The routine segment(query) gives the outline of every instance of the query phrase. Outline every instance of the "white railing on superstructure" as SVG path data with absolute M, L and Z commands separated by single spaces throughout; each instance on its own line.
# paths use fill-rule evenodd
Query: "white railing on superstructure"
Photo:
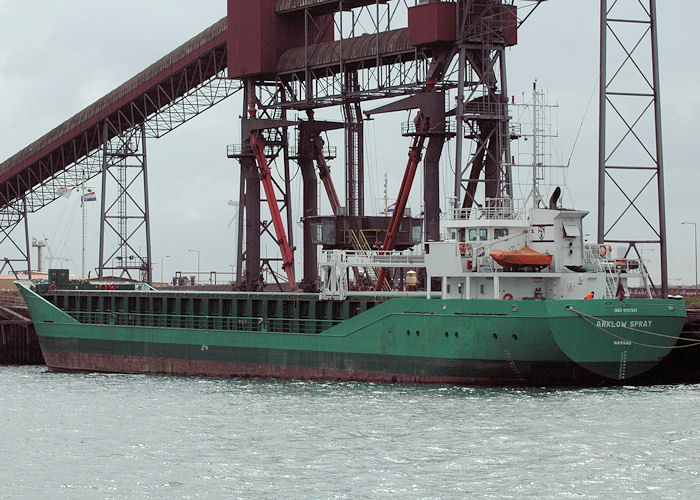
M 586 268 L 591 269 L 595 271 L 604 273 L 606 285 L 606 293 L 608 297 L 616 297 L 619 284 L 622 278 L 639 277 L 651 298 L 648 275 L 642 259 L 634 259 L 622 258 L 618 259 L 602 257 L 597 254 L 598 245 L 586 244 L 584 251 L 584 263 Z
M 349 266 L 392 267 L 425 267 L 425 259 L 423 254 L 412 253 L 408 253 L 397 251 L 385 251 L 373 250 L 369 251 L 361 250 L 327 250 L 322 252 L 322 260 L 321 264 L 341 264 Z
M 512 220 L 516 219 L 516 212 L 514 208 L 513 200 L 509 198 L 489 198 L 484 206 L 476 206 L 468 209 L 462 208 L 452 208 L 447 210 L 447 219 L 451 220 L 484 219 L 507 220 Z
M 319 266 L 322 284 L 319 297 L 323 300 L 344 300 L 350 292 L 348 279 L 350 268 L 414 268 L 425 267 L 425 256 L 421 253 L 413 253 L 393 251 L 363 250 L 323 250 Z

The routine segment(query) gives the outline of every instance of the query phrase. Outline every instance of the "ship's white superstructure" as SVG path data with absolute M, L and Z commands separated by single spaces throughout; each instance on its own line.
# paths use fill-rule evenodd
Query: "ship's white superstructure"
M 615 259 L 611 246 L 585 243 L 583 221 L 588 212 L 564 208 L 560 200 L 561 188 L 555 187 L 547 203 L 544 193 L 545 170 L 566 167 L 542 164 L 549 155 L 541 150 L 545 147 L 544 138 L 557 137 L 543 121 L 544 114 L 540 108 L 550 108 L 534 84 L 532 102 L 526 105 L 532 116 L 531 133 L 519 133 L 532 141 L 531 165 L 515 163 L 511 166 L 531 169 L 530 184 L 523 192 L 527 195 L 517 202 L 511 197 L 489 198 L 471 208 L 451 208 L 442 220 L 443 240 L 424 243 L 414 252 L 324 250 L 320 264 L 323 299 L 341 300 L 357 292 L 351 278 L 352 272 L 361 269 L 371 278 L 379 268 L 394 268 L 394 285 L 401 284 L 407 271 L 417 271 L 424 296 L 448 299 L 551 300 L 583 299 L 592 293 L 595 298 L 623 298 L 628 295 L 627 278 L 631 275 L 638 276 L 648 289 L 648 279 L 641 260 Z M 414 296 L 413 286 L 401 291 Z M 514 260 L 502 259 L 504 253 Z

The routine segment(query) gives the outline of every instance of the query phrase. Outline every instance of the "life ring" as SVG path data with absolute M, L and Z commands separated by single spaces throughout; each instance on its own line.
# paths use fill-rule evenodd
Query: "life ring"
M 503 296 L 503 300 L 513 300 L 513 296 L 512 294 L 507 292 Z
M 465 256 L 466 254 L 466 243 L 462 242 L 460 242 L 459 245 L 459 251 L 461 256 Z
M 57 288 L 55 284 L 50 284 L 48 288 L 49 292 L 55 293 L 56 289 Z
M 116 285 L 112 284 L 109 285 L 109 290 L 112 291 L 116 290 Z
M 107 289 L 107 285 L 105 284 L 100 284 L 98 288 L 100 289 L 98 290 L 105 290 Z
M 606 257 L 607 253 L 608 253 L 608 249 L 606 245 L 599 245 L 598 250 L 598 255 L 601 257 Z

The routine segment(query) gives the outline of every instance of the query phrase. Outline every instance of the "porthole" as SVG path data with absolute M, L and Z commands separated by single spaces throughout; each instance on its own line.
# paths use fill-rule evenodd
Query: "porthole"
M 416 330 L 416 336 L 420 336 L 420 331 Z
M 455 339 L 456 338 L 460 337 L 459 336 L 459 333 L 458 332 L 454 332 Z
M 518 340 L 518 336 L 515 334 L 512 335 L 512 336 L 514 340 Z
M 449 336 L 449 333 L 448 332 L 444 332 L 446 338 L 450 337 Z
M 406 332 L 409 337 L 411 333 L 410 334 L 410 330 L 407 330 Z
M 493 337 L 494 339 L 498 339 L 498 337 L 496 333 L 493 333 Z

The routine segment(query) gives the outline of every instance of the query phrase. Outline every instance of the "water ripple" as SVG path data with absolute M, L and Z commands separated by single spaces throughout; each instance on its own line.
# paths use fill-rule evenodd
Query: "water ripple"
M 0 497 L 38 498 L 190 498 L 194 497 L 335 498 L 391 497 L 407 498 L 518 498 L 533 496 L 540 498 L 600 498 L 638 496 L 685 498 L 700 495 L 700 386 L 629 387 L 573 390 L 463 388 L 459 387 L 237 380 L 220 380 L 93 374 L 58 374 L 39 367 L 0 367 L 0 452 L 5 466 L 0 467 Z

